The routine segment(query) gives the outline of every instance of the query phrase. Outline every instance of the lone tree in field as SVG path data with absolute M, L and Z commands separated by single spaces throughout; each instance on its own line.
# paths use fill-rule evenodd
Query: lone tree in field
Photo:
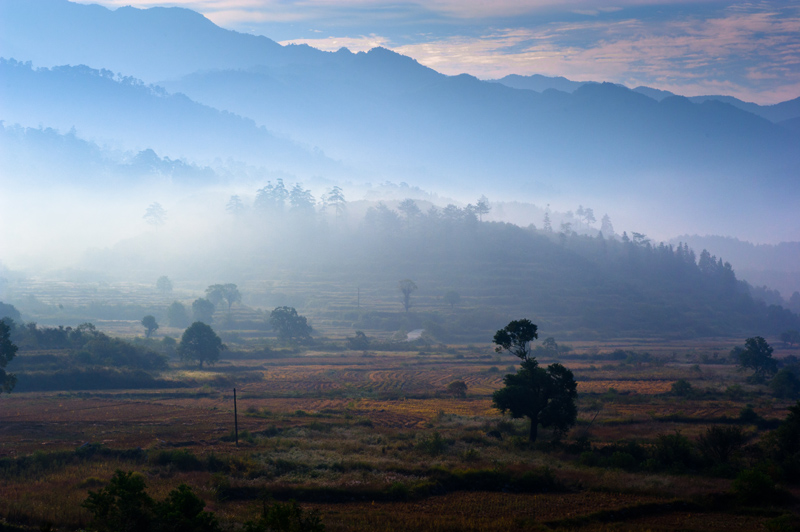
M 159 328 L 159 326 L 154 316 L 148 315 L 142 318 L 141 324 L 145 328 L 145 332 L 146 338 L 150 338 L 155 331 Z
M 10 339 L 10 326 L 4 321 L 0 319 L 0 393 L 5 392 L 10 393 L 14 387 L 16 382 L 16 376 L 12 374 L 6 373 L 5 368 L 10 361 L 14 358 L 18 348 Z
M 403 305 L 406 312 L 408 312 L 411 305 L 410 300 L 411 294 L 416 291 L 418 287 L 412 280 L 408 279 L 404 279 L 399 282 L 398 289 L 402 293 L 403 297 Z
M 227 348 L 210 326 L 202 322 L 197 321 L 184 331 L 180 342 L 177 351 L 181 359 L 185 361 L 198 362 L 200 367 L 205 363 L 212 364 L 218 361 L 219 357 L 221 351 Z
M 291 307 L 283 306 L 274 309 L 271 313 L 269 318 L 269 322 L 271 326 L 276 332 L 279 339 L 286 341 L 307 341 L 311 339 L 311 334 L 312 328 L 307 322 L 307 318 L 298 314 L 295 308 Z
M 460 294 L 456 291 L 450 290 L 444 294 L 443 298 L 444 302 L 450 305 L 451 309 L 460 302 L 461 298 Z
M 766 342 L 764 338 L 759 336 L 746 339 L 744 348 L 738 347 L 733 350 L 732 353 L 736 359 L 741 370 L 752 370 L 753 374 L 748 378 L 753 382 L 764 382 L 766 378 L 774 375 L 777 371 L 777 362 L 772 356 L 773 348 Z
M 571 371 L 557 363 L 551 364 L 546 368 L 541 368 L 535 358 L 531 356 L 529 343 L 537 337 L 537 326 L 528 320 L 514 320 L 495 334 L 494 341 L 498 346 L 497 351 L 508 350 L 522 360 L 520 369 L 514 374 L 509 374 L 504 377 L 504 387 L 493 393 L 493 406 L 504 413 L 509 412 L 513 418 L 527 417 L 531 421 L 529 438 L 532 443 L 537 439 L 539 425 L 545 428 L 552 427 L 559 432 L 564 433 L 575 424 L 577 413 L 575 402 L 577 395 L 577 385 Z
M 236 284 L 229 283 L 227 284 L 216 284 L 209 286 L 206 290 L 207 299 L 215 305 L 219 305 L 223 300 L 227 303 L 229 312 L 233 303 L 241 302 L 241 295 Z
M 524 361 L 528 359 L 531 353 L 530 342 L 538 338 L 538 327 L 527 319 L 512 321 L 502 329 L 497 331 L 494 336 L 493 341 L 497 346 L 494 351 L 499 352 L 506 350 L 520 358 Z
M 162 293 L 162 295 L 167 295 L 171 293 L 173 289 L 173 285 L 170 279 L 166 276 L 160 276 L 156 283 L 156 287 L 158 291 Z
M 466 383 L 462 380 L 457 380 L 449 383 L 446 388 L 446 392 L 453 397 L 462 398 L 466 397 L 468 388 Z

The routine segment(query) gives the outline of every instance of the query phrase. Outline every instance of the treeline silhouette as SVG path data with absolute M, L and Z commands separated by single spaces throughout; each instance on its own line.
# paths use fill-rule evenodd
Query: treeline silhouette
M 685 244 L 654 243 L 641 233 L 605 235 L 586 225 L 579 234 L 566 225 L 559 231 L 480 221 L 489 204 L 437 207 L 426 202 L 409 199 L 399 202 L 373 203 L 362 216 L 347 216 L 348 205 L 340 188 L 323 196 L 316 210 L 311 192 L 296 184 L 289 189 L 281 182 L 261 189 L 252 208 L 247 208 L 237 196 L 236 222 L 228 228 L 249 236 L 236 250 L 241 274 L 268 264 L 275 271 L 291 271 L 291 276 L 342 286 L 369 285 L 382 287 L 384 297 L 398 298 L 397 310 L 315 308 L 311 302 L 303 310 L 311 316 L 352 321 L 355 327 L 395 330 L 422 327 L 436 331 L 442 341 L 483 337 L 510 317 L 522 315 L 534 316 L 546 331 L 581 338 L 637 336 L 687 337 L 729 335 L 777 334 L 800 326 L 800 317 L 781 306 L 753 299 L 750 285 L 737 279 L 732 265 L 704 250 L 698 255 Z M 409 277 L 420 287 L 416 296 L 428 298 L 428 304 L 401 313 L 397 281 Z M 449 289 L 461 295 L 461 303 L 431 308 L 430 298 L 442 298 Z

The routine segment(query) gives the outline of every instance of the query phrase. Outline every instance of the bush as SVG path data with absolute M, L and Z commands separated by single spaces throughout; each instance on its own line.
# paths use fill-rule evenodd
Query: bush
M 734 481 L 732 486 L 733 492 L 742 504 L 755 505 L 766 505 L 780 503 L 785 501 L 790 497 L 788 493 L 777 487 L 773 479 L 766 472 L 756 469 L 747 469 L 739 473 Z
M 744 433 L 740 427 L 730 427 L 714 426 L 707 429 L 703 434 L 698 437 L 697 444 L 698 449 L 706 462 L 712 465 L 728 463 L 733 456 L 744 444 L 746 440 Z
M 417 443 L 416 447 L 422 451 L 432 456 L 437 456 L 446 450 L 449 445 L 447 441 L 443 438 L 439 432 L 434 432 L 431 436 L 424 438 Z
M 689 439 L 676 430 L 673 434 L 665 434 L 659 435 L 653 453 L 653 458 L 658 466 L 665 468 L 679 470 L 692 467 L 696 461 L 694 456 L 693 447 Z
M 244 532 L 324 532 L 325 528 L 321 520 L 319 511 L 315 510 L 306 513 L 294 500 L 287 503 L 279 503 L 269 504 L 265 499 L 261 517 L 254 521 L 247 521 L 244 526 Z
M 164 501 L 156 502 L 146 493 L 144 477 L 136 473 L 117 470 L 106 487 L 95 492 L 89 490 L 89 495 L 82 505 L 92 513 L 93 517 L 90 528 L 99 532 L 162 532 L 175 531 L 208 532 L 222 532 L 214 514 L 203 511 L 205 503 L 195 495 L 189 487 L 183 484 L 171 492 Z
M 691 384 L 686 379 L 680 379 L 673 383 L 671 387 L 671 394 L 681 397 L 686 397 L 692 394 L 694 390 Z
M 192 471 L 203 470 L 204 466 L 201 461 L 191 452 L 187 450 L 162 450 L 152 454 L 149 458 L 150 465 L 165 466 L 170 466 L 180 471 Z

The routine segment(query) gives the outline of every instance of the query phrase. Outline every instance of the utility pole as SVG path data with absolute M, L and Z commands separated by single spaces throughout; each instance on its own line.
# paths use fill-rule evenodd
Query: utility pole
M 238 414 L 237 407 L 236 390 L 234 387 L 233 391 L 234 397 L 234 406 L 235 428 L 235 445 L 238 446 Z

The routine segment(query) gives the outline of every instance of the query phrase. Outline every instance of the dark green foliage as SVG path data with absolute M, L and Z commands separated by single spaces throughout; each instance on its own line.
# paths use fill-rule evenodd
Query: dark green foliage
M 209 325 L 198 321 L 185 330 L 179 343 L 177 351 L 182 360 L 198 362 L 201 368 L 204 363 L 212 364 L 218 361 L 220 352 L 227 348 Z
M 204 511 L 205 503 L 195 495 L 189 487 L 183 484 L 171 492 L 164 501 L 156 502 L 145 491 L 144 477 L 136 473 L 117 470 L 106 487 L 97 491 L 89 491 L 89 495 L 82 505 L 93 514 L 91 529 L 100 532 L 217 532 L 221 531 L 215 515 Z
M 689 439 L 676 430 L 673 434 L 663 434 L 659 435 L 653 450 L 653 457 L 655 464 L 660 468 L 675 470 L 679 471 L 692 468 L 697 462 L 694 447 Z
M 243 532 L 324 532 L 325 528 L 317 510 L 305 511 L 293 500 L 287 503 L 276 502 L 270 505 L 265 498 L 263 502 L 262 515 L 256 520 L 245 523 Z
M 747 469 L 740 472 L 732 484 L 733 492 L 737 497 L 741 504 L 754 505 L 765 505 L 780 504 L 786 500 L 788 494 L 783 490 L 777 487 L 775 482 L 765 471 L 758 469 Z
M 733 457 L 743 446 L 747 439 L 741 427 L 733 426 L 712 426 L 697 438 L 697 447 L 702 457 L 710 465 L 727 464 Z
M 73 353 L 71 358 L 80 364 L 130 368 L 148 371 L 158 371 L 167 367 L 166 357 L 144 347 L 131 344 L 120 339 L 110 337 L 101 333 L 95 333 L 88 336 L 89 340 L 83 345 L 81 350 Z
M 151 530 L 155 516 L 154 512 L 155 502 L 145 491 L 146 484 L 143 475 L 117 470 L 106 487 L 95 492 L 91 491 L 82 506 L 93 514 L 93 518 L 91 528 L 99 532 L 145 532 Z
M 291 307 L 283 306 L 274 309 L 271 313 L 269 319 L 270 325 L 276 332 L 279 339 L 286 341 L 310 341 L 312 327 L 307 323 L 307 318 L 298 314 L 295 308 Z
M 506 350 L 524 360 L 528 359 L 531 351 L 529 343 L 533 340 L 538 338 L 537 326 L 527 319 L 512 321 L 502 329 L 497 331 L 494 336 L 493 341 L 497 346 L 495 350 L 499 352 Z
M 792 369 L 788 368 L 781 368 L 769 382 L 769 387 L 777 397 L 783 398 L 794 399 L 800 396 L 800 380 Z
M 14 358 L 18 348 L 10 339 L 10 326 L 0 319 L 0 392 L 10 393 L 14 387 L 16 382 L 15 375 L 7 373 L 4 369 L 10 361 Z
M 214 513 L 204 511 L 205 502 L 194 494 L 189 486 L 182 484 L 169 493 L 167 499 L 156 505 L 156 522 L 153 528 L 154 532 L 222 532 Z
M 462 380 L 458 380 L 448 383 L 446 390 L 448 394 L 454 397 L 462 398 L 466 397 L 467 393 L 467 384 Z
M 149 460 L 150 464 L 160 466 L 170 466 L 181 471 L 195 471 L 204 469 L 202 462 L 191 452 L 187 450 L 180 449 L 176 450 L 164 450 L 153 452 L 149 455 Z
M 348 349 L 365 351 L 370 348 L 370 343 L 369 339 L 364 332 L 360 331 L 356 331 L 354 337 L 347 337 L 347 345 Z
M 764 338 L 759 336 L 746 339 L 744 349 L 735 350 L 732 354 L 737 358 L 737 362 L 741 370 L 752 370 L 753 373 L 750 378 L 752 382 L 764 382 L 768 376 L 774 375 L 777 371 L 777 362 L 772 356 L 773 348 L 766 342 Z
M 146 338 L 150 338 L 155 331 L 159 328 L 159 326 L 154 316 L 150 315 L 142 317 L 141 325 L 145 328 L 145 332 Z
M 504 377 L 504 387 L 494 392 L 492 397 L 494 407 L 500 409 L 504 414 L 507 410 L 514 418 L 527 417 L 531 420 L 529 439 L 534 443 L 537 437 L 539 424 L 546 428 L 553 427 L 558 433 L 563 433 L 573 426 L 577 417 L 577 409 L 575 403 L 577 395 L 577 386 L 572 372 L 560 364 L 551 364 L 546 369 L 540 368 L 536 360 L 531 358 L 524 360 L 516 374 L 509 374 Z
M 433 434 L 427 437 L 423 438 L 417 443 L 416 447 L 427 454 L 433 456 L 437 456 L 445 451 L 449 445 L 448 441 L 443 438 L 439 432 L 434 432 Z
M 786 418 L 776 430 L 769 434 L 766 440 L 767 447 L 770 455 L 775 462 L 781 465 L 785 478 L 791 482 L 800 482 L 800 400 L 789 409 L 789 413 Z
M 680 379 L 673 383 L 671 387 L 671 394 L 681 397 L 686 397 L 692 394 L 694 390 L 690 382 L 684 379 Z

